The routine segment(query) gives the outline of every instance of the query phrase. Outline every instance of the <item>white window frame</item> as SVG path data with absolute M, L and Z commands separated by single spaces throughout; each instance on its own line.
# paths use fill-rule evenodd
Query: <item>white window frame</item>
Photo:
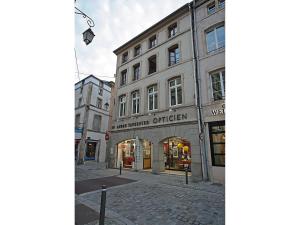
M 176 44 L 174 45 L 169 48 L 168 49 L 168 66 L 172 66 L 179 63 L 180 61 L 180 53 L 179 44 Z M 171 59 L 171 54 L 170 56 L 171 50 L 174 54 L 174 61 L 172 64 Z M 176 55 L 176 50 L 178 50 L 178 51 Z
M 127 69 L 126 69 L 121 72 L 120 81 L 120 87 L 125 86 L 127 82 Z M 125 82 L 123 83 L 122 84 L 123 79 L 122 79 L 124 74 L 125 78 Z
M 119 96 L 119 117 L 124 117 L 126 114 L 126 95 L 123 95 Z M 121 114 L 121 109 L 123 109 L 123 111 Z
M 218 8 L 221 9 L 225 8 L 225 0 L 219 0 L 218 1 Z M 220 2 L 222 1 L 222 3 Z
M 97 98 L 97 103 L 96 107 L 100 109 L 102 109 L 102 105 L 103 101 L 101 98 Z
M 180 105 L 182 105 L 183 99 L 183 94 L 182 81 L 181 77 L 177 77 L 170 79 L 168 83 L 169 89 L 169 106 L 172 107 Z M 172 105 L 171 98 L 171 90 L 174 89 L 175 89 L 175 105 Z M 178 100 L 178 88 L 181 87 L 181 95 L 182 95 L 181 97 L 182 101 L 179 105 Z M 173 80 L 175 81 L 175 85 L 171 87 L 170 84 Z M 177 79 L 180 78 L 180 84 L 177 84 Z
M 155 94 L 157 97 L 157 101 L 158 101 L 158 86 L 159 85 L 156 84 L 152 85 L 147 88 L 148 100 L 148 110 L 149 112 L 153 111 L 158 110 L 158 102 L 157 103 L 156 106 L 157 104 L 157 108 L 155 108 Z M 150 96 L 154 97 L 153 98 L 153 100 L 152 107 L 154 109 L 150 109 Z M 149 91 L 150 89 L 154 89 L 153 90 L 150 94 Z M 153 88 L 156 87 L 156 90 Z
M 141 65 L 142 64 L 138 63 L 134 65 L 133 66 L 133 76 L 132 81 L 136 81 L 140 79 L 141 69 Z M 138 72 L 137 79 L 135 79 L 135 77 L 136 73 L 135 75 L 136 68 L 138 68 Z
M 139 114 L 140 112 L 140 96 L 139 91 L 134 91 L 134 93 L 133 91 L 131 95 L 132 99 L 132 112 L 133 116 L 135 114 Z M 134 105 L 134 101 L 135 103 L 135 108 Z
M 178 27 L 177 23 L 178 22 L 174 23 L 168 27 L 168 38 L 174 37 L 177 33 L 178 31 Z
M 213 27 L 214 28 L 208 29 L 205 33 L 206 45 L 207 51 L 208 53 L 213 52 L 219 49 L 220 48 L 224 48 L 225 46 L 225 38 L 224 41 L 224 45 L 220 47 L 219 46 L 219 42 L 217 36 L 217 29 L 223 27 L 224 27 L 224 34 L 225 32 L 225 27 L 223 23 L 222 25 L 218 25 Z M 208 46 L 208 42 L 207 37 L 208 33 L 211 33 L 212 32 L 214 33 L 215 47 L 215 48 L 209 51 Z
M 211 96 L 213 101 L 217 101 L 225 99 L 225 88 L 224 86 L 225 82 L 222 75 L 223 71 L 225 74 L 225 70 L 223 69 L 218 71 L 212 72 L 209 74 L 210 76 L 211 91 Z M 221 91 L 222 99 L 217 99 L 215 100 L 214 96 L 213 83 L 212 76 L 218 74 L 220 78 L 221 87 Z M 225 75 L 224 73 L 224 77 L 225 79 Z
M 213 2 L 207 5 L 207 14 L 210 15 L 216 12 L 216 6 L 215 2 Z M 210 6 L 211 8 L 213 5 L 214 9 L 213 10 L 209 10 Z

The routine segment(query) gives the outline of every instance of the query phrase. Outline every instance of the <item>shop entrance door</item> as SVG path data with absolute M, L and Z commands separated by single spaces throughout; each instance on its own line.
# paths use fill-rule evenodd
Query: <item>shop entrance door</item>
M 151 144 L 150 142 L 146 140 L 142 140 L 141 143 L 142 143 L 143 151 L 143 169 L 150 169 L 151 167 Z
M 88 142 L 87 145 L 86 149 L 85 160 L 95 160 L 96 147 L 97 143 L 98 142 Z

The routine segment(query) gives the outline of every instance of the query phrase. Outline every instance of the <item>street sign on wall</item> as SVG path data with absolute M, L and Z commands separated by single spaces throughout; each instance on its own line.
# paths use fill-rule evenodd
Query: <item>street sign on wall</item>
M 75 128 L 75 133 L 82 133 L 83 128 Z

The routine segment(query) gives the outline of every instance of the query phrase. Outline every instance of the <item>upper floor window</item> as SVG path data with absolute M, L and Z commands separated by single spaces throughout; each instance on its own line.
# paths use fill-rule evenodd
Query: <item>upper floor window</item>
M 218 7 L 221 9 L 225 7 L 225 0 L 218 0 Z
M 149 71 L 148 75 L 149 74 L 156 72 L 157 66 L 156 59 L 156 55 L 151 56 L 148 60 L 149 67 Z
M 122 63 L 123 63 L 127 62 L 128 58 L 128 52 L 124 52 L 126 53 L 123 53 L 122 58 Z
M 216 8 L 215 7 L 215 2 L 212 3 L 207 6 L 207 11 L 208 15 L 209 15 L 215 12 Z
M 148 110 L 150 111 L 158 109 L 158 96 L 157 85 L 153 85 L 149 87 L 148 88 Z
M 75 117 L 75 127 L 78 128 L 79 128 L 80 122 L 80 114 L 77 114 Z
M 94 115 L 93 126 L 93 130 L 96 131 L 100 131 L 101 125 L 101 116 L 99 115 Z
M 222 71 L 215 72 L 210 75 L 211 77 L 212 88 L 213 96 L 214 100 L 220 100 L 225 98 L 225 72 L 224 70 Z
M 173 24 L 172 25 L 168 27 L 168 36 L 169 38 L 175 36 L 175 35 L 177 32 L 177 23 Z
M 125 70 L 121 72 L 120 85 L 121 86 L 125 85 L 126 84 L 127 76 L 127 70 Z
M 140 77 L 140 63 L 139 63 L 133 66 L 133 81 L 138 80 Z
M 102 107 L 102 99 L 98 98 L 97 99 L 97 103 L 96 107 L 101 109 Z
M 80 107 L 82 102 L 82 98 L 81 96 L 78 100 L 78 106 L 76 107 Z
M 126 110 L 126 97 L 125 95 L 121 95 L 119 98 L 119 115 L 120 117 L 125 116 Z
M 169 50 L 169 66 L 170 66 L 179 62 L 179 48 L 177 44 L 175 45 L 170 48 L 169 48 L 168 52 Z
M 102 96 L 103 96 L 103 88 L 100 87 L 99 90 L 99 95 Z
M 169 81 L 169 96 L 170 106 L 174 106 L 177 105 L 182 104 L 182 91 L 181 80 L 180 76 Z
M 135 47 L 134 50 L 134 56 L 137 56 L 141 54 L 141 46 L 139 45 Z
M 100 81 L 99 84 L 100 87 L 103 87 L 103 81 Z
M 132 114 L 137 114 L 139 113 L 140 105 L 139 107 L 140 103 L 140 98 L 139 91 L 134 91 L 132 94 Z
M 149 48 L 150 48 L 154 47 L 157 43 L 156 35 L 152 36 L 149 40 Z
M 219 25 L 221 26 L 217 26 L 207 31 L 206 32 L 206 37 L 207 51 L 210 52 L 212 51 L 220 48 L 225 47 L 225 32 L 224 25 Z

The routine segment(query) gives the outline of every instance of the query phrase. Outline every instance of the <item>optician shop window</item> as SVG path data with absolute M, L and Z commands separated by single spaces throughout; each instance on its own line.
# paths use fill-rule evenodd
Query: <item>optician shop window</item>
M 221 121 L 217 122 L 211 123 L 209 125 L 210 141 L 211 153 L 212 161 L 212 165 L 215 166 L 219 166 L 224 167 L 225 165 L 225 121 Z

